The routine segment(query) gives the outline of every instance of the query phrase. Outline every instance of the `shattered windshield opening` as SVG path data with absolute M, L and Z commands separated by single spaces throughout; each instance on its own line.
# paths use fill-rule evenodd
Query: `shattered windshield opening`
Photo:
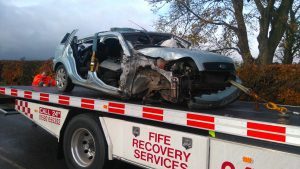
M 157 34 L 145 32 L 135 32 L 133 33 L 122 33 L 123 36 L 126 41 L 130 42 L 132 46 L 136 49 L 139 49 L 147 47 L 164 47 L 166 46 L 162 46 L 162 43 L 168 40 L 172 39 L 173 36 L 170 34 Z

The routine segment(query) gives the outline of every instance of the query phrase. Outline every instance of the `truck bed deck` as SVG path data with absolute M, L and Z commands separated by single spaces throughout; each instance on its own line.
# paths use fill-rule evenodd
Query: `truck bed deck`
M 261 103 L 258 110 L 256 110 L 254 102 L 237 101 L 227 106 L 222 108 L 205 110 L 189 110 L 187 107 L 163 102 L 159 102 L 155 103 L 147 104 L 148 106 L 152 106 L 179 110 L 196 112 L 216 115 L 230 117 L 266 122 L 280 124 L 295 126 L 300 126 L 300 115 L 291 115 L 288 117 L 281 117 L 278 112 L 266 109 Z M 111 101 L 115 101 L 128 103 L 135 104 L 142 104 L 142 101 L 132 100 L 120 100 L 116 98 L 104 95 L 96 91 L 76 86 L 71 93 L 62 93 L 58 91 L 55 87 L 43 87 L 21 86 L 8 86 L 11 88 L 26 90 L 37 92 L 49 93 L 56 94 L 61 94 L 71 96 L 82 97 L 94 99 L 103 99 Z M 285 106 L 290 110 L 296 112 L 300 112 L 300 106 Z
M 66 93 L 61 93 L 54 87 L 11 86 L 0 86 L 0 94 L 16 97 L 23 99 L 41 104 L 50 104 L 54 106 L 61 106 L 70 109 L 70 107 L 99 111 L 113 115 L 121 115 L 122 118 L 129 117 L 128 120 L 151 120 L 142 122 L 154 125 L 159 125 L 166 127 L 166 124 L 170 124 L 167 128 L 171 128 L 194 133 L 201 133 L 207 136 L 208 132 L 199 132 L 198 128 L 202 131 L 213 131 L 217 134 L 216 138 L 267 148 L 291 153 L 300 154 L 300 116 L 291 114 L 289 117 L 281 117 L 278 112 L 269 110 L 260 105 L 257 111 L 254 102 L 249 102 L 237 101 L 223 108 L 204 110 L 190 110 L 185 106 L 156 101 L 155 103 L 143 105 L 141 100 L 121 100 L 110 96 L 104 95 L 96 91 L 80 87 L 75 87 L 72 92 Z M 300 106 L 285 106 L 290 110 L 296 112 L 300 112 Z M 17 99 L 16 104 L 17 108 L 24 106 L 22 101 Z M 182 126 L 187 128 L 180 128 Z

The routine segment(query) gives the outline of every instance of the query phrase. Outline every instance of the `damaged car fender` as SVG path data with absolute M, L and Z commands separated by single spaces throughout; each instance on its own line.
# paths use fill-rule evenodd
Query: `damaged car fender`
M 139 49 L 138 51 L 143 54 L 150 57 L 157 58 L 162 58 L 167 61 L 177 60 L 183 58 L 189 58 L 193 59 L 199 70 L 200 71 L 206 70 L 205 69 L 202 63 L 209 62 L 216 62 L 233 63 L 233 61 L 231 58 L 227 57 L 214 53 L 193 49 L 175 48 L 155 47 L 149 47 L 151 48 L 147 48 Z

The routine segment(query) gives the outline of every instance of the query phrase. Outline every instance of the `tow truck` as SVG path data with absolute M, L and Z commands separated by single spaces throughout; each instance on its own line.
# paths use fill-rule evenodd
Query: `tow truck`
M 288 117 L 279 116 L 278 113 L 267 109 L 262 106 L 257 111 L 253 103 L 238 101 L 223 108 L 203 110 L 191 110 L 179 105 L 160 103 L 143 104 L 138 101 L 131 101 L 102 96 L 95 92 L 86 88 L 76 87 L 69 93 L 60 93 L 56 88 L 48 87 L 14 86 L 0 86 L 0 94 L 9 96 L 11 100 L 15 101 L 15 109 L 30 120 L 56 137 L 58 142 L 58 155 L 65 158 L 67 165 L 70 169 L 96 169 L 109 168 L 110 160 L 117 159 L 145 168 L 190 169 L 300 169 L 300 117 L 292 114 Z M 287 106 L 289 110 L 299 112 L 300 108 L 295 106 Z

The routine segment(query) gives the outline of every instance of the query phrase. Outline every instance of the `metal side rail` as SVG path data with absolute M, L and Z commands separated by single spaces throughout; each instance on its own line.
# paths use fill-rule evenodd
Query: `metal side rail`
M 212 132 L 222 133 L 237 136 L 270 142 L 300 147 L 300 116 L 292 116 L 288 119 L 282 122 L 277 113 L 268 112 L 268 110 L 263 109 L 257 113 L 250 109 L 251 106 L 245 106 L 245 103 L 238 102 L 221 109 L 207 110 L 196 110 L 180 109 L 175 106 L 169 107 L 164 107 L 160 105 L 152 106 L 126 102 L 124 101 L 107 99 L 106 97 L 99 99 L 99 95 L 96 91 L 91 91 L 92 94 L 97 96 L 92 97 L 87 90 L 80 88 L 75 89 L 67 95 L 63 95 L 52 88 L 45 88 L 19 87 L 17 86 L 13 88 L 9 87 L 0 87 L 0 94 L 6 95 L 19 98 L 24 99 L 16 102 L 16 108 L 21 110 L 25 107 L 27 107 L 28 101 L 35 101 L 45 105 L 50 103 L 59 106 L 73 107 L 96 112 L 100 112 L 104 114 L 114 114 L 119 116 L 135 118 L 145 120 L 154 121 L 166 124 L 171 124 L 191 128 L 205 130 Z M 299 111 L 296 107 L 295 111 Z

